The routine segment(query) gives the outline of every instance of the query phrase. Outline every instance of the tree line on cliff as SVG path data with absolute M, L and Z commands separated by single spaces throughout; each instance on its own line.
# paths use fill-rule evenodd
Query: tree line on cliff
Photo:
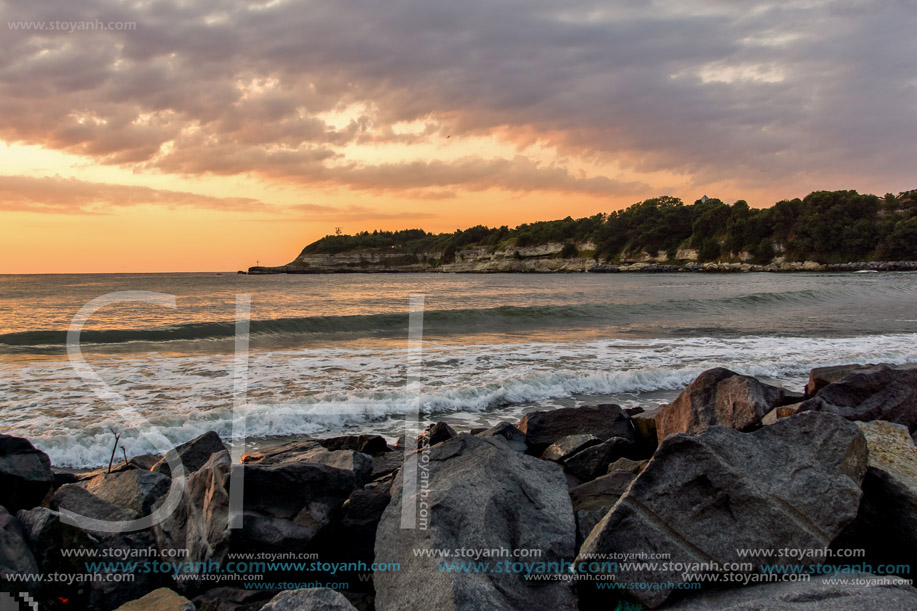
M 418 257 L 433 252 L 442 253 L 441 262 L 451 262 L 460 249 L 476 247 L 494 250 L 509 247 L 526 247 L 549 243 L 564 243 L 562 257 L 586 256 L 617 262 L 624 254 L 644 251 L 653 255 L 663 251 L 674 261 L 679 249 L 696 248 L 700 262 L 733 259 L 748 252 L 753 263 L 769 264 L 778 252 L 790 260 L 810 260 L 826 263 L 877 260 L 917 260 L 917 190 L 879 197 L 850 190 L 812 192 L 802 199 L 782 200 L 770 208 L 754 209 L 741 199 L 730 205 L 716 198 L 705 198 L 688 205 L 676 197 L 662 196 L 636 203 L 623 210 L 576 219 L 571 218 L 523 224 L 515 228 L 476 226 L 451 233 L 432 234 L 421 229 L 363 232 L 352 235 L 329 235 L 305 247 L 301 254 L 335 254 L 348 252 L 380 250 Z M 595 244 L 595 249 L 581 252 L 577 249 L 588 243 Z

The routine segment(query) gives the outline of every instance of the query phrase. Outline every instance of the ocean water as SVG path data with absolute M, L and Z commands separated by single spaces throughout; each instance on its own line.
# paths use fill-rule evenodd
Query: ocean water
M 90 467 L 108 463 L 116 430 L 128 455 L 161 450 L 150 431 L 161 433 L 171 443 L 183 442 L 211 428 L 230 438 L 234 416 L 247 434 L 233 449 L 240 451 L 292 438 L 375 431 L 393 439 L 404 425 L 406 414 L 418 409 L 423 421 L 444 420 L 464 429 L 517 419 L 530 410 L 603 402 L 653 409 L 670 400 L 702 370 L 720 365 L 800 391 L 811 367 L 848 362 L 917 362 L 917 274 L 788 274 L 518 275 L 378 274 L 270 276 L 205 273 L 0 276 L 0 432 L 28 437 L 60 466 Z M 142 291 L 174 299 L 174 307 L 134 301 L 101 305 L 85 323 L 79 348 L 88 370 L 79 370 L 68 355 L 67 330 L 86 304 L 127 291 Z M 236 352 L 236 296 L 250 301 L 248 352 Z M 423 295 L 423 334 L 409 347 L 409 301 L 412 295 Z

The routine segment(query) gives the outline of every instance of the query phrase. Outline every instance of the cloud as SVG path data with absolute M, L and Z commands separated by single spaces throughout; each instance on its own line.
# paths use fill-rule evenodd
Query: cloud
M 217 197 L 185 192 L 156 189 L 142 186 L 89 182 L 72 178 L 54 177 L 0 176 L 0 210 L 77 214 L 103 213 L 119 207 L 142 205 L 155 205 L 169 207 L 189 207 L 229 211 L 262 212 L 277 209 L 256 199 Z
M 688 175 L 695 183 L 734 181 L 749 188 L 838 177 L 906 187 L 911 180 L 915 140 L 906 136 L 917 122 L 914 11 L 907 0 L 747 1 L 687 0 L 683 2 L 502 0 L 438 3 L 419 0 L 317 2 L 216 0 L 147 2 L 6 0 L 0 22 L 65 20 L 136 21 L 136 31 L 70 32 L 7 31 L 0 38 L 0 137 L 89 155 L 103 163 L 181 174 L 253 174 L 292 182 L 432 198 L 489 188 L 629 195 L 648 190 L 648 185 L 597 172 L 586 178 L 575 170 L 577 159 L 640 172 L 666 171 Z M 532 138 L 559 151 L 558 162 L 546 163 L 528 152 L 497 158 L 487 151 L 457 159 L 433 159 L 424 145 L 445 133 L 458 140 L 473 135 Z M 404 147 L 406 157 L 373 164 L 352 159 L 348 147 L 394 144 Z M 416 133 L 395 133 L 400 122 L 419 122 L 427 126 Z M 327 115 L 360 108 L 340 125 L 330 124 Z

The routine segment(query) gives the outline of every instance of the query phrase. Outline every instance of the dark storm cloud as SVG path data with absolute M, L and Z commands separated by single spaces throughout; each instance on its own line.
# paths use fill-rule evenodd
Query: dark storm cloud
M 133 31 L 29 33 L 10 30 L 0 36 L 0 137 L 90 154 L 101 161 L 186 174 L 250 172 L 308 183 L 327 183 L 374 191 L 404 190 L 420 197 L 446 196 L 456 189 L 560 190 L 605 194 L 635 194 L 647 187 L 609 177 L 584 178 L 559 165 L 539 164 L 526 158 L 494 159 L 485 151 L 477 158 L 396 162 L 372 165 L 350 161 L 342 146 L 370 142 L 421 142 L 446 135 L 534 133 L 566 155 L 648 171 L 669 170 L 691 174 L 697 183 L 731 179 L 750 187 L 833 176 L 906 187 L 911 178 L 915 141 L 908 135 L 917 121 L 914 29 L 917 17 L 909 0 L 766 2 L 683 1 L 678 3 L 520 0 L 454 3 L 413 1 L 265 2 L 136 2 L 7 0 L 0 20 L 136 21 Z M 349 106 L 367 109 L 344 127 L 327 125 L 320 114 Z M 397 134 L 390 129 L 397 121 L 419 121 L 429 126 L 419 134 Z

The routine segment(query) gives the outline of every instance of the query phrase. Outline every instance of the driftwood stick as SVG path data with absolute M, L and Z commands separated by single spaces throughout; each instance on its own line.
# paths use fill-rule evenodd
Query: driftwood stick
M 113 429 L 110 429 L 115 436 L 115 440 L 110 459 L 108 467 L 108 472 L 110 475 L 114 456 L 118 447 L 118 443 L 120 438 L 120 434 L 116 433 Z

